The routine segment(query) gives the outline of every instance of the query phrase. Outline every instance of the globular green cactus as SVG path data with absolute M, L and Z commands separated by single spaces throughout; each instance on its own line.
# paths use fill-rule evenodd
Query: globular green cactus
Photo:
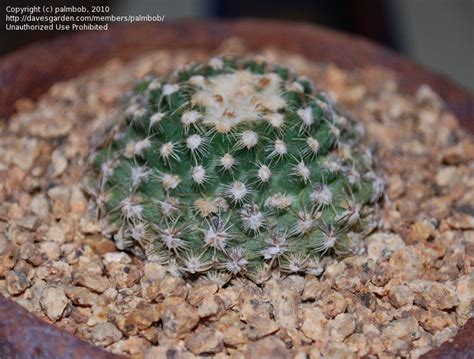
M 329 252 L 345 252 L 348 247 L 348 232 L 363 230 L 364 215 L 383 193 L 383 181 L 373 172 L 370 152 L 361 143 L 361 129 L 353 121 L 336 110 L 329 98 L 315 89 L 309 80 L 280 65 L 269 64 L 261 59 L 213 58 L 206 64 L 193 64 L 180 68 L 163 81 L 149 78 L 137 84 L 127 103 L 127 107 L 98 148 L 93 160 L 92 177 L 97 187 L 97 202 L 102 215 L 118 228 L 115 239 L 120 249 L 132 249 L 152 259 L 160 259 L 181 273 L 196 273 L 200 272 L 240 274 L 262 281 L 270 271 L 277 268 L 284 272 L 318 272 L 319 257 Z

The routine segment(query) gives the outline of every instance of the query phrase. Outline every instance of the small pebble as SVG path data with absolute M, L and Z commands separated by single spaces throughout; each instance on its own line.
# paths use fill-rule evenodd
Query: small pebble
M 44 288 L 40 301 L 42 307 L 49 319 L 54 322 L 60 319 L 68 303 L 67 297 L 64 292 L 61 288 L 49 286 Z

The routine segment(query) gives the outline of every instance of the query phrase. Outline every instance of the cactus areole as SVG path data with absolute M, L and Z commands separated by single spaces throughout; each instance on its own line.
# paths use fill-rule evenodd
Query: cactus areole
M 124 108 L 93 155 L 90 173 L 100 214 L 116 227 L 114 238 L 119 249 L 129 249 L 150 259 L 163 261 L 176 272 L 242 275 L 260 281 L 272 271 L 317 273 L 320 256 L 330 253 L 348 252 L 349 234 L 363 231 L 365 214 L 382 195 L 383 183 L 373 170 L 371 153 L 361 143 L 361 127 L 337 110 L 325 94 L 316 90 L 311 82 L 281 65 L 269 64 L 261 59 L 213 58 L 208 63 L 187 65 L 163 80 L 148 77 L 136 85 Z

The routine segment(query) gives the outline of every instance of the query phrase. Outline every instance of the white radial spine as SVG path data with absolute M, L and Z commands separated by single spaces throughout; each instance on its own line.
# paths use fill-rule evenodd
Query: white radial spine
M 261 228 L 265 226 L 266 222 L 264 214 L 260 210 L 258 206 L 254 204 L 255 205 L 246 205 L 242 208 L 241 213 L 241 217 L 243 225 L 245 230 L 259 233 Z
M 100 168 L 103 181 L 105 181 L 110 177 L 113 175 L 116 165 L 115 161 L 110 160 L 101 164 L 101 168 Z
M 257 171 L 257 179 L 260 185 L 261 184 L 267 183 L 270 181 L 272 174 L 272 173 L 270 169 L 267 165 L 260 165 Z
M 333 199 L 333 195 L 330 189 L 327 185 L 323 184 L 325 185 L 319 185 L 315 186 L 314 190 L 310 193 L 310 198 L 313 203 L 317 205 L 324 206 L 330 205 L 332 203 Z
M 302 108 L 297 110 L 297 114 L 301 120 L 302 122 L 301 126 L 300 127 L 300 132 L 302 132 L 310 128 L 315 122 L 315 120 L 312 107 L 308 106 L 309 107 Z
M 258 136 L 256 132 L 249 130 L 245 130 L 247 131 L 243 131 L 238 142 L 237 143 L 237 148 L 245 148 L 250 149 L 256 146 L 258 142 Z
M 208 177 L 205 169 L 202 165 L 199 165 L 192 167 L 192 171 L 191 169 L 192 175 L 192 179 L 194 183 L 198 185 L 202 185 L 206 183 L 208 181 Z
M 192 155 L 195 160 L 199 157 L 204 156 L 207 152 L 205 147 L 207 143 L 207 138 L 202 136 L 198 134 L 193 134 L 186 139 L 186 147 L 190 150 Z
M 299 178 L 299 179 L 305 183 L 308 183 L 310 179 L 310 170 L 303 160 L 300 160 L 293 168 L 292 174 Z
M 131 197 L 125 197 L 120 203 L 120 208 L 122 215 L 126 220 L 141 219 L 143 208 L 143 206 L 139 204 L 134 203 L 134 202 Z
M 168 174 L 166 173 L 161 176 L 161 179 L 163 187 L 166 191 L 169 191 L 177 188 L 177 187 L 181 181 L 181 179 L 176 175 Z
M 240 247 L 234 247 L 229 250 L 227 254 L 229 258 L 224 262 L 223 267 L 228 271 L 233 274 L 237 274 L 244 271 L 249 261 L 245 258 L 245 250 Z
M 225 153 L 219 160 L 219 164 L 224 170 L 232 173 L 233 170 L 237 163 L 237 161 L 234 156 L 233 156 L 229 153 Z
M 139 166 L 135 167 L 131 167 L 131 176 L 132 188 L 135 189 L 143 183 L 147 181 L 148 181 L 150 173 L 149 169 L 145 166 Z
M 268 156 L 269 159 L 272 159 L 277 158 L 277 162 L 279 160 L 288 153 L 288 150 L 287 145 L 283 140 L 279 139 L 278 138 L 270 148 L 269 150 L 271 151 Z
M 166 114 L 162 112 L 159 112 L 155 113 L 150 117 L 149 130 L 153 129 L 151 128 L 156 128 L 166 115 Z
M 303 156 L 312 157 L 310 158 L 315 157 L 318 153 L 320 148 L 320 144 L 318 140 L 312 137 L 308 137 L 306 140 L 306 145 L 307 145 L 302 152 Z
M 238 203 L 240 204 L 244 202 L 246 198 L 250 193 L 251 192 L 245 183 L 240 181 L 234 181 L 233 183 L 228 185 L 225 187 L 225 191 L 226 195 L 230 198 L 233 203 Z
M 179 90 L 179 85 L 175 84 L 164 84 L 162 88 L 162 95 L 165 96 L 170 96 L 175 93 Z
M 170 142 L 166 142 L 160 146 L 159 152 L 159 156 L 165 163 L 169 165 L 172 159 L 179 161 L 178 151 L 176 149 L 177 144 Z
M 190 110 L 192 111 L 187 111 L 183 113 L 180 120 L 185 130 L 186 134 L 188 130 L 191 125 L 196 125 L 196 124 L 202 117 L 202 116 L 199 112 L 195 110 Z
M 268 123 L 271 127 L 272 129 L 277 130 L 281 132 L 283 130 L 284 124 L 284 115 L 280 113 L 272 113 L 266 117 L 266 119 Z

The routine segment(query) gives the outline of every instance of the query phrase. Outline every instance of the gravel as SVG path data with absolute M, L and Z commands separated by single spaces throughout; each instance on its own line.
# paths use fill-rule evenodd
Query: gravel
M 112 352 L 141 358 L 168 357 L 190 358 L 198 355 L 284 358 L 347 358 L 368 356 L 416 358 L 454 336 L 474 313 L 474 206 L 474 139 L 459 128 L 456 119 L 432 90 L 424 85 L 411 97 L 400 93 L 395 75 L 384 69 L 371 67 L 348 73 L 332 65 L 320 66 L 298 56 L 265 49 L 262 54 L 272 61 L 284 62 L 311 78 L 341 104 L 347 112 L 364 123 L 368 141 L 376 150 L 376 159 L 385 175 L 387 186 L 386 197 L 381 209 L 372 214 L 378 226 L 364 238 L 353 238 L 355 255 L 343 258 L 327 258 L 322 261 L 320 275 L 281 277 L 275 274 L 261 286 L 237 277 L 224 285 L 225 278 L 201 278 L 189 280 L 174 276 L 158 263 L 139 259 L 118 251 L 107 235 L 110 231 L 106 224 L 96 220 L 96 208 L 82 188 L 81 180 L 91 140 L 116 109 L 120 97 L 136 79 L 150 73 L 164 75 L 174 66 L 190 60 L 205 60 L 209 55 L 196 50 L 156 51 L 126 64 L 116 59 L 71 81 L 55 84 L 37 103 L 25 98 L 16 103 L 17 112 L 0 132 L 0 293 L 18 302 L 39 317 Z M 232 41 L 223 45 L 222 51 L 244 51 L 240 43 Z

